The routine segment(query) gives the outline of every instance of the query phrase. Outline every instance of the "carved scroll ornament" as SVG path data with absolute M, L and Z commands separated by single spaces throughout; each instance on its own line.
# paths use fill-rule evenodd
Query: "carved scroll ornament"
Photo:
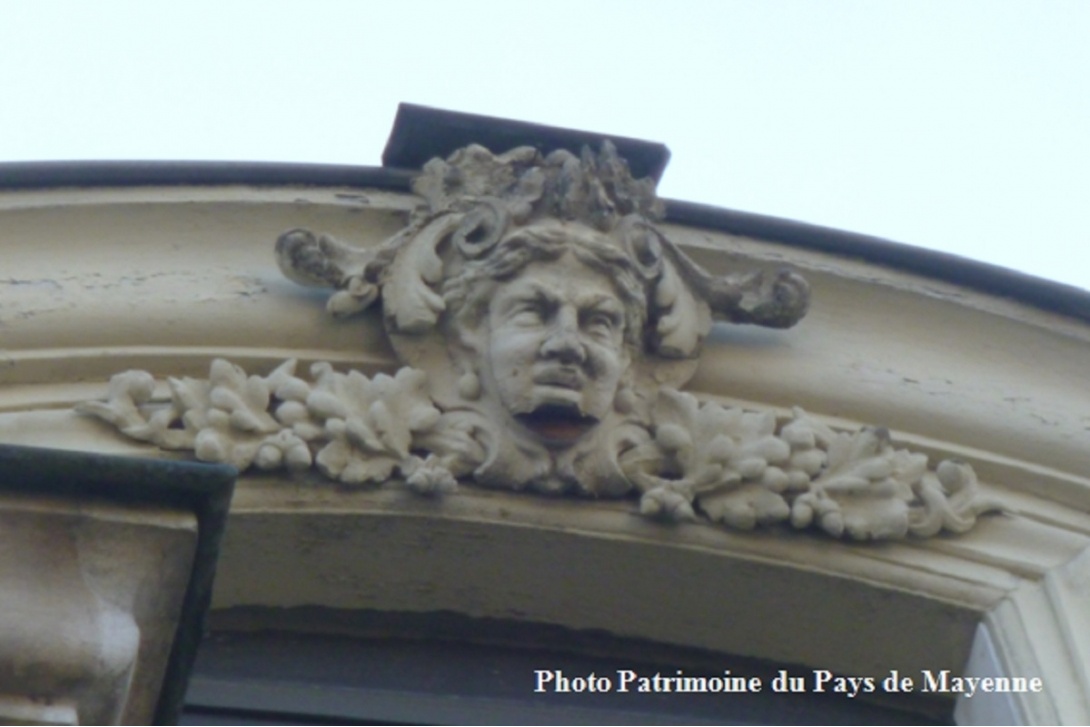
M 558 151 L 544 157 L 528 146 L 499 155 L 472 145 L 426 165 L 413 187 L 423 201 L 405 229 L 377 248 L 360 249 L 305 230 L 289 230 L 277 241 L 276 254 L 284 274 L 298 282 L 334 288 L 327 310 L 344 317 L 380 303 L 388 335 L 403 366 L 394 376 L 339 372 L 318 363 L 303 377 L 292 360 L 265 376 L 250 375 L 224 360 L 213 361 L 208 379 L 170 379 L 171 401 L 155 402 L 152 376 L 132 370 L 113 377 L 106 401 L 82 404 L 79 410 L 107 421 L 127 436 L 169 449 L 193 450 L 199 459 L 264 470 L 318 470 L 328 478 L 354 486 L 399 479 L 417 493 L 451 493 L 459 482 L 519 490 L 615 497 L 638 495 L 642 514 L 673 520 L 705 519 L 742 529 L 781 524 L 857 539 L 890 539 L 969 530 L 979 514 L 1000 506 L 980 495 L 970 466 L 948 460 L 929 470 L 926 456 L 894 447 L 886 430 L 868 427 L 854 433 L 837 432 L 797 409 L 787 418 L 700 401 L 679 389 L 689 380 L 713 319 L 785 329 L 806 314 L 809 285 L 793 272 L 712 276 L 694 263 L 654 225 L 662 213 L 651 180 L 635 180 L 608 143 L 599 154 Z

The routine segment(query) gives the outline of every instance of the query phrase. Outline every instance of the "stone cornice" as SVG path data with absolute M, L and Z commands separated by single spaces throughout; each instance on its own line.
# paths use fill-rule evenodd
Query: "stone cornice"
M 785 413 L 796 403 L 831 426 L 888 425 L 897 445 L 941 458 L 964 458 L 975 468 L 985 493 L 1002 499 L 1009 513 L 982 519 L 967 536 L 859 547 L 778 530 L 756 536 L 688 525 L 667 528 L 635 518 L 631 502 L 559 502 L 480 490 L 441 502 L 409 498 L 397 488 L 353 492 L 289 478 L 255 476 L 239 481 L 216 599 L 217 607 L 325 602 L 329 607 L 442 608 L 621 632 L 860 673 L 901 662 L 917 668 L 961 668 L 978 623 L 989 630 L 1008 674 L 1045 676 L 1052 697 L 1027 696 L 1018 708 L 1032 721 L 1078 722 L 1087 719 L 1087 628 L 1086 554 L 1090 536 L 1090 466 L 1085 371 L 1090 369 L 1090 331 L 1075 318 L 855 258 L 716 231 L 667 224 L 682 249 L 714 273 L 740 263 L 774 267 L 787 258 L 812 281 L 816 302 L 806 323 L 789 333 L 714 329 L 690 391 L 708 400 Z M 415 200 L 382 188 L 283 186 L 10 190 L 0 195 L 0 242 L 9 265 L 2 286 L 5 366 L 0 391 L 0 434 L 4 441 L 163 457 L 69 411 L 72 404 L 99 396 L 110 373 L 138 367 L 162 376 L 206 376 L 210 359 L 223 356 L 265 374 L 286 358 L 392 373 L 396 363 L 376 316 L 341 323 L 321 316 L 322 299 L 282 281 L 269 253 L 271 240 L 284 229 L 305 223 L 361 245 L 376 244 L 402 226 Z M 488 557 L 486 544 L 531 542 L 555 543 L 570 558 L 589 551 L 594 556 L 577 578 L 585 604 L 542 600 L 532 581 L 519 581 L 490 600 L 498 579 L 474 572 L 472 589 L 456 582 L 469 554 Z M 604 573 L 630 556 L 655 565 L 654 579 L 609 574 L 616 587 L 644 589 L 648 602 L 627 620 L 607 621 L 613 602 L 592 596 Z M 803 585 L 834 599 L 807 616 L 757 622 L 770 603 L 789 602 Z M 657 623 L 653 618 L 665 582 L 686 592 L 688 625 Z M 258 578 L 282 548 L 305 588 L 293 594 Z M 424 542 L 443 543 L 437 560 L 395 572 Z M 376 597 L 361 584 L 396 576 L 399 580 Z M 381 557 L 346 562 L 344 543 L 355 553 L 385 551 Z M 862 646 L 858 629 L 877 614 L 877 620 Z
M 184 196 L 199 196 L 198 187 L 214 187 L 213 195 L 220 199 L 233 194 L 223 187 L 306 188 L 342 188 L 347 199 L 362 189 L 408 192 L 414 171 L 370 166 L 268 162 L 134 161 L 0 162 L 0 189 L 19 191 L 49 190 L 52 195 L 67 189 L 74 190 L 73 203 L 88 204 L 88 189 L 116 189 L 127 199 L 141 196 L 137 190 L 148 187 L 158 199 L 165 190 L 176 189 Z M 788 219 L 679 200 L 665 199 L 666 220 L 680 225 L 702 228 L 860 259 L 1015 300 L 1084 321 L 1090 320 L 1090 292 L 968 258 L 908 245 L 877 237 Z M 2 203 L 20 206 L 27 196 L 5 196 Z M 111 196 L 96 195 L 101 203 Z

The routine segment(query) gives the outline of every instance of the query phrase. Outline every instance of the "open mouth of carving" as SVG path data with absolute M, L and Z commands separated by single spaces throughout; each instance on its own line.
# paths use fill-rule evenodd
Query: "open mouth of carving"
M 548 445 L 564 445 L 572 443 L 580 438 L 598 424 L 598 419 L 584 414 L 575 407 L 556 404 L 547 404 L 537 408 L 532 412 L 519 415 L 515 418 L 525 427 L 539 436 Z

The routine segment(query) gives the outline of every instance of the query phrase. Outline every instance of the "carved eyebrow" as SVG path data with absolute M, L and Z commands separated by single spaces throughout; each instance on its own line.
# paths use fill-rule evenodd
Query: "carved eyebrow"
M 525 283 L 505 297 L 502 303 L 502 308 L 507 311 L 529 302 L 547 308 L 551 308 L 557 306 L 557 297 L 553 292 L 544 286 L 533 281 L 527 281 Z
M 518 291 L 516 296 L 518 300 L 535 299 L 550 304 L 555 303 L 557 299 L 556 294 L 548 288 L 534 281 L 528 281 L 525 286 L 525 290 Z
M 623 307 L 615 297 L 605 294 L 599 294 L 580 302 L 580 307 L 599 309 L 603 310 L 608 309 L 612 311 L 623 311 Z

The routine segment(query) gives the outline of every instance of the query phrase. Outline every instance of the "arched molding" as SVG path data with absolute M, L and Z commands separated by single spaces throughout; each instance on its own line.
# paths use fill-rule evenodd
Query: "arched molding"
M 244 475 L 237 485 L 212 608 L 317 606 L 415 611 L 439 610 L 557 624 L 861 674 L 990 666 L 1004 676 L 1041 676 L 1046 692 L 1012 696 L 1004 713 L 1028 722 L 1085 723 L 1090 717 L 1090 560 L 1090 397 L 1083 382 L 1090 367 L 1090 326 L 1074 318 L 876 263 L 708 229 L 668 225 L 668 232 L 688 254 L 715 274 L 743 265 L 772 268 L 788 262 L 810 280 L 814 297 L 808 320 L 789 332 L 714 328 L 689 391 L 705 399 L 783 413 L 798 405 L 832 426 L 886 425 L 897 443 L 937 459 L 958 457 L 974 466 L 986 494 L 1002 500 L 1008 512 L 985 517 L 967 535 L 881 544 L 853 544 L 777 530 L 748 534 L 689 524 L 667 526 L 637 518 L 632 501 L 554 499 L 468 488 L 443 499 L 421 499 L 396 486 L 351 490 L 306 477 Z M 320 228 L 356 245 L 376 245 L 403 225 L 415 201 L 409 194 L 375 188 L 278 185 L 11 190 L 0 194 L 0 242 L 9 271 L 0 279 L 4 336 L 0 393 L 0 440 L 15 443 L 154 457 L 173 456 L 130 442 L 71 408 L 101 395 L 109 375 L 130 367 L 160 376 L 205 376 L 211 358 L 224 356 L 252 371 L 268 371 L 287 358 L 388 373 L 397 365 L 376 315 L 339 323 L 322 315 L 322 299 L 283 280 L 270 251 L 277 234 L 291 227 Z M 990 643 L 995 659 L 970 658 L 974 641 Z M 981 714 L 965 707 L 955 714 L 970 721 Z

